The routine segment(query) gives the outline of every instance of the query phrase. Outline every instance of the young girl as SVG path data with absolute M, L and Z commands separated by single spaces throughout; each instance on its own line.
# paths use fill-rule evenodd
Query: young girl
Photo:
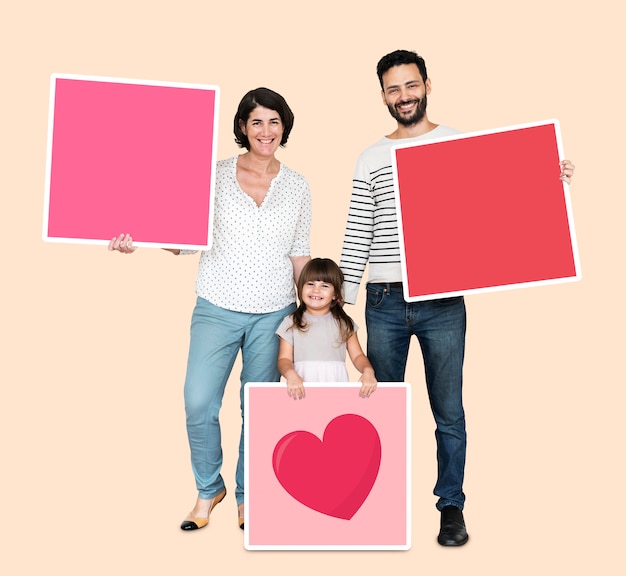
M 297 287 L 300 304 L 296 311 L 284 319 L 276 332 L 280 339 L 278 369 L 287 381 L 288 395 L 294 399 L 301 399 L 305 397 L 303 382 L 349 382 L 345 360 L 347 351 L 355 367 L 362 375 L 359 381 L 363 383 L 358 394 L 362 397 L 369 397 L 376 388 L 377 383 L 372 366 L 360 346 L 356 332 L 357 327 L 341 306 L 341 290 L 343 282 L 343 274 L 335 262 L 325 258 L 316 258 L 309 261 L 302 270 Z

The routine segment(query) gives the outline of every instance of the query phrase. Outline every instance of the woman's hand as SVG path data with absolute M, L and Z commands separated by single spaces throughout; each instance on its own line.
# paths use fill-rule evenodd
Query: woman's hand
M 109 243 L 108 248 L 109 251 L 119 251 L 125 254 L 132 254 L 136 249 L 132 243 L 132 237 L 128 234 L 122 234 L 118 237 L 114 237 Z
M 570 183 L 574 173 L 575 167 L 569 160 L 564 160 L 560 162 L 560 170 L 561 168 L 560 176 L 560 180 L 568 184 Z

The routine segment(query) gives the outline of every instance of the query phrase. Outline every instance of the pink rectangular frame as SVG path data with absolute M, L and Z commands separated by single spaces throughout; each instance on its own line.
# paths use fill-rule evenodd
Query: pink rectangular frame
M 212 213 L 217 141 L 219 90 L 218 86 L 87 76 L 55 74 L 51 77 L 43 234 L 45 241 L 102 244 L 121 233 L 130 233 L 136 245 L 201 249 L 211 247 Z
M 350 550 L 406 550 L 410 548 L 410 523 L 411 515 L 410 492 L 410 387 L 405 383 L 379 383 L 378 388 L 371 397 L 364 399 L 358 395 L 360 385 L 355 383 L 305 383 L 306 398 L 298 401 L 288 397 L 285 383 L 247 383 L 245 389 L 245 495 L 246 515 L 244 541 L 247 550 Z M 376 479 L 366 499 L 353 516 L 347 519 L 326 515 L 302 504 L 283 488 L 273 468 L 273 453 L 280 440 L 293 432 L 306 431 L 322 439 L 327 425 L 336 417 L 346 415 L 355 415 L 367 420 L 376 430 L 380 439 L 380 465 Z

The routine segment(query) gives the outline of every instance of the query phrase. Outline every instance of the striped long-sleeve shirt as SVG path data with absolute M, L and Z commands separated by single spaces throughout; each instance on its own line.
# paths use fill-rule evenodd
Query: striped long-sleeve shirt
M 394 183 L 391 156 L 391 150 L 393 146 L 459 134 L 458 130 L 440 125 L 429 132 L 418 137 L 407 139 L 392 139 L 385 137 L 366 149 L 358 158 L 353 177 L 353 187 L 340 263 L 345 278 L 344 289 L 344 297 L 346 302 L 355 304 L 360 283 L 366 266 L 369 260 L 368 282 L 376 283 L 397 282 L 402 281 L 401 257 L 397 221 Z

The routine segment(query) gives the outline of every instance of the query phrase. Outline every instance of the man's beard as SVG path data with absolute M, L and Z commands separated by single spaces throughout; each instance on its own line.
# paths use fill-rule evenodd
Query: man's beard
M 416 124 L 424 118 L 427 106 L 427 97 L 425 94 L 422 99 L 417 100 L 417 106 L 414 113 L 410 116 L 403 116 L 396 110 L 395 105 L 388 104 L 388 109 L 390 113 L 396 120 L 400 124 L 404 126 L 411 126 Z M 407 100 L 403 102 L 399 102 L 398 104 L 406 104 Z

